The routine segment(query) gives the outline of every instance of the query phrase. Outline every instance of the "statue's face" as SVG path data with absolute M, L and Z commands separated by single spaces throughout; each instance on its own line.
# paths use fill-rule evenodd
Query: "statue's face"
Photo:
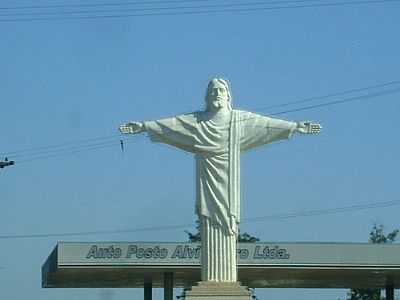
M 207 109 L 212 111 L 216 111 L 222 109 L 228 108 L 229 106 L 229 97 L 228 92 L 225 86 L 221 83 L 217 81 L 214 81 L 211 85 L 208 92 L 207 99 Z

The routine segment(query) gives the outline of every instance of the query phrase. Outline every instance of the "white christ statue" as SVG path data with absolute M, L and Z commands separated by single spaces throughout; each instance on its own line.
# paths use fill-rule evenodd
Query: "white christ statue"
M 200 222 L 201 252 L 201 281 L 230 282 L 237 282 L 237 262 L 236 247 L 240 217 L 240 153 L 259 146 L 290 137 L 295 132 L 307 134 L 319 133 L 321 128 L 320 124 L 307 122 L 292 122 L 273 118 L 245 111 L 232 109 L 232 100 L 228 81 L 217 78 L 211 80 L 208 85 L 205 99 L 206 103 L 206 110 L 194 112 L 160 120 L 139 122 L 130 122 L 120 126 L 120 131 L 125 134 L 136 134 L 144 131 L 148 133 L 152 141 L 164 143 L 194 154 L 196 162 L 196 206 L 195 210 Z

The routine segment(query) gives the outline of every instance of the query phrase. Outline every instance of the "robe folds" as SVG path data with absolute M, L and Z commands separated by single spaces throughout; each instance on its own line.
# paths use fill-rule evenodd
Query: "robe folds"
M 240 110 L 232 110 L 227 115 L 217 117 L 206 111 L 201 111 L 159 120 L 144 122 L 144 126 L 152 141 L 164 143 L 194 154 L 196 162 L 196 207 L 195 211 L 200 220 L 202 245 L 202 280 L 223 281 L 236 281 L 236 242 L 240 217 L 240 153 L 264 144 L 290 137 L 296 128 L 296 123 L 272 118 Z

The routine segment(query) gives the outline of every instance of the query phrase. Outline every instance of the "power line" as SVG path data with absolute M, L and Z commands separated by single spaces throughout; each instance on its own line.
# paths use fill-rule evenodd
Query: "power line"
M 161 5 L 169 4 L 194 3 L 203 3 L 210 2 L 215 3 L 219 1 L 222 2 L 227 2 L 222 0 L 165 0 L 163 1 L 139 1 L 131 2 L 133 1 L 121 2 L 114 2 L 92 3 L 87 4 L 83 3 L 75 4 L 58 4 L 42 5 L 22 6 L 0 7 L 0 10 L 12 11 L 19 10 L 43 10 L 64 8 L 101 7 L 119 7 L 123 6 L 127 7 L 132 6 L 138 6 Z M 326 2 L 326 0 L 266 0 L 268 1 L 257 2 L 260 3 L 271 5 L 292 4 L 312 2 L 316 3 L 321 2 Z M 228 1 L 230 5 L 235 5 L 232 0 Z M 353 1 L 360 3 L 363 1 Z
M 95 143 L 86 144 L 80 145 L 73 145 L 66 147 L 58 149 L 53 149 L 38 151 L 30 153 L 29 152 L 29 156 L 37 156 L 68 151 L 80 150 L 82 148 L 88 148 L 100 146 L 104 146 L 117 144 L 118 141 L 119 143 L 119 139 L 113 139 L 113 140 Z M 26 154 L 24 155 L 20 155 L 16 157 L 22 157 L 27 156 Z
M 396 88 L 398 89 L 395 89 L 379 92 L 374 93 L 360 96 L 355 96 L 339 100 L 332 101 L 324 103 L 297 108 L 273 113 L 269 114 L 271 115 L 279 115 L 294 112 L 302 111 L 312 109 L 329 106 L 340 104 L 342 104 L 366 99 L 375 98 L 379 96 L 387 95 L 391 94 L 398 93 L 400 92 L 400 88 Z
M 0 14 L 1 17 L 6 16 L 24 16 L 47 15 L 62 15 L 85 14 L 101 13 L 126 12 L 133 12 L 156 11 L 181 10 L 196 9 L 223 8 L 257 6 L 264 5 L 272 3 L 271 1 L 259 1 L 257 2 L 249 2 L 237 3 L 221 4 L 201 5 L 197 6 L 193 5 L 189 6 L 181 6 L 159 7 L 131 8 L 105 9 L 107 10 L 89 10 L 67 11 L 33 12 L 22 13 Z M 287 3 L 294 3 L 314 1 L 320 1 L 318 0 L 298 0 L 296 1 L 274 1 L 272 2 L 282 4 Z
M 256 108 L 254 109 L 257 110 L 261 110 L 263 111 L 275 108 L 277 108 L 289 106 L 296 104 L 311 102 L 318 100 L 321 100 L 354 93 L 359 92 L 385 87 L 393 85 L 397 85 L 400 84 L 400 81 L 396 80 L 380 84 L 377 84 L 365 87 L 349 89 L 344 91 L 336 92 L 329 94 L 321 96 L 310 97 L 299 100 L 292 101 L 273 105 Z
M 12 155 L 14 157 L 18 157 L 24 155 L 24 153 L 28 153 L 32 154 L 33 151 L 33 153 L 45 151 L 50 149 L 61 148 L 72 145 L 77 145 L 94 141 L 97 141 L 113 139 L 113 140 L 120 135 L 115 134 L 111 135 L 85 139 L 57 144 L 44 146 L 27 148 L 25 149 L 13 151 L 2 153 L 0 153 L 0 155 L 4 156 L 8 156 Z
M 95 10 L 92 9 L 88 10 L 58 11 L 45 11 L 33 12 L 0 14 L 0 16 L 24 16 L 47 15 L 65 15 L 82 14 L 105 13 L 122 12 L 120 13 L 129 12 L 159 11 L 178 10 L 198 9 L 221 8 L 248 7 L 266 5 L 276 5 L 300 3 L 315 2 L 323 2 L 326 0 L 293 0 L 289 1 L 259 1 L 253 2 L 231 3 L 204 5 L 176 6 L 169 6 L 133 8 L 128 8 L 124 7 L 115 9 Z M 194 2 L 198 3 L 200 1 L 184 1 L 181 3 Z M 96 4 L 89 4 L 90 7 Z
M 26 162 L 72 154 L 81 152 L 101 149 L 120 145 L 121 135 L 110 135 L 112 136 L 97 137 L 73 142 L 69 142 L 53 145 L 34 148 L 30 148 L 23 150 L 9 152 L 1 154 L 0 155 L 7 156 L 13 155 L 13 160 L 16 157 L 29 157 L 26 159 L 22 159 L 21 162 Z M 294 112 L 319 108 L 334 105 L 374 98 L 380 96 L 392 94 L 400 92 L 400 88 L 396 88 L 391 90 L 379 91 L 364 95 L 354 96 L 346 98 L 293 109 L 271 113 L 270 115 L 279 115 Z M 363 88 L 354 89 L 318 97 L 310 98 L 282 104 L 282 106 L 286 106 L 294 104 L 301 103 L 332 97 L 336 95 L 343 95 L 352 92 L 368 90 L 400 83 L 400 81 L 393 81 L 390 82 Z M 270 129 L 282 129 L 280 128 L 276 128 L 270 127 Z M 123 140 L 127 141 L 129 139 L 125 138 Z
M 130 6 L 141 5 L 166 4 L 187 3 L 191 3 L 210 2 L 208 1 L 214 2 L 218 0 L 165 0 L 163 1 L 140 1 L 114 2 L 116 3 L 110 2 L 104 3 L 74 4 L 60 4 L 42 5 L 22 6 L 4 7 L 0 7 L 0 10 L 18 10 L 37 9 L 41 9 L 64 8 L 87 7 L 96 7 L 119 6 Z M 276 2 L 275 0 L 271 2 Z
M 78 236 L 98 235 L 111 234 L 118 234 L 139 232 L 154 231 L 170 230 L 177 229 L 182 229 L 193 226 L 193 224 L 183 224 L 179 225 L 168 225 L 158 226 L 144 227 L 133 229 L 111 230 L 88 231 L 80 232 L 73 232 L 55 233 L 33 234 L 9 235 L 0 235 L 0 240 L 11 239 L 41 238 L 57 237 Z
M 201 7 L 197 6 L 196 10 L 190 7 L 182 8 L 175 8 L 176 12 L 160 12 L 150 13 L 128 14 L 118 14 L 96 15 L 91 15 L 67 17 L 63 17 L 53 18 L 49 17 L 37 18 L 20 18 L 0 19 L 0 22 L 20 22 L 43 21 L 75 20 L 106 19 L 126 18 L 135 17 L 164 16 L 196 15 L 200 15 L 218 13 L 252 12 L 274 10 L 295 9 L 308 8 L 327 7 L 374 4 L 395 3 L 400 1 L 400 0 L 364 0 L 362 1 L 348 1 L 312 4 L 281 6 L 256 7 L 240 8 L 232 8 L 210 9 L 205 6 Z M 235 7 L 233 4 L 223 4 L 219 7 Z M 168 9 L 174 9 L 172 8 L 159 8 L 158 11 Z M 157 8 L 153 8 L 151 9 L 157 10 Z
M 394 201 L 379 202 L 364 204 L 360 204 L 348 206 L 326 209 L 311 210 L 268 215 L 264 216 L 244 219 L 241 223 L 247 223 L 285 220 L 292 218 L 306 217 L 337 214 L 341 213 L 359 211 L 372 209 L 392 207 L 400 205 L 400 200 L 392 200 Z M 132 233 L 136 232 L 159 231 L 182 229 L 186 229 L 189 227 L 194 227 L 194 224 L 180 224 L 176 225 L 168 225 L 158 226 L 140 227 L 132 229 L 108 230 L 86 231 L 53 233 L 31 234 L 0 235 L 0 240 L 22 239 L 33 238 L 67 237 L 68 236 L 88 236 L 93 235 L 116 234 Z
M 121 142 L 120 144 L 121 139 L 110 142 L 101 143 L 82 146 L 75 147 L 53 151 L 50 151 L 48 155 L 46 155 L 43 153 L 40 154 L 29 158 L 18 161 L 19 164 L 22 163 L 30 162 L 38 160 L 42 160 L 57 157 L 85 152 L 90 151 L 103 149 L 107 148 L 116 147 L 120 148 L 121 146 Z M 132 143 L 137 141 L 130 139 L 124 139 L 122 140 L 126 143 Z
M 246 223 L 260 222 L 264 221 L 277 220 L 283 220 L 300 217 L 304 217 L 324 215 L 328 215 L 347 212 L 366 210 L 370 209 L 383 208 L 395 206 L 400 205 L 400 200 L 394 200 L 396 201 L 379 202 L 367 204 L 360 204 L 348 206 L 329 209 L 323 209 L 304 211 L 296 212 L 281 214 L 275 214 L 267 216 L 259 217 L 255 217 L 246 219 Z

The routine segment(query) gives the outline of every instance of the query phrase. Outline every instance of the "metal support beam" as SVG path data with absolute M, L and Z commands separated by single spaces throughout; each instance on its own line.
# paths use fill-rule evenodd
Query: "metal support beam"
M 394 289 L 393 285 L 390 285 L 386 286 L 386 300 L 394 300 Z
M 149 282 L 145 282 L 144 285 L 144 300 L 152 300 L 152 283 L 151 281 Z
M 164 275 L 164 300 L 173 300 L 173 273 L 171 272 L 165 272 Z

